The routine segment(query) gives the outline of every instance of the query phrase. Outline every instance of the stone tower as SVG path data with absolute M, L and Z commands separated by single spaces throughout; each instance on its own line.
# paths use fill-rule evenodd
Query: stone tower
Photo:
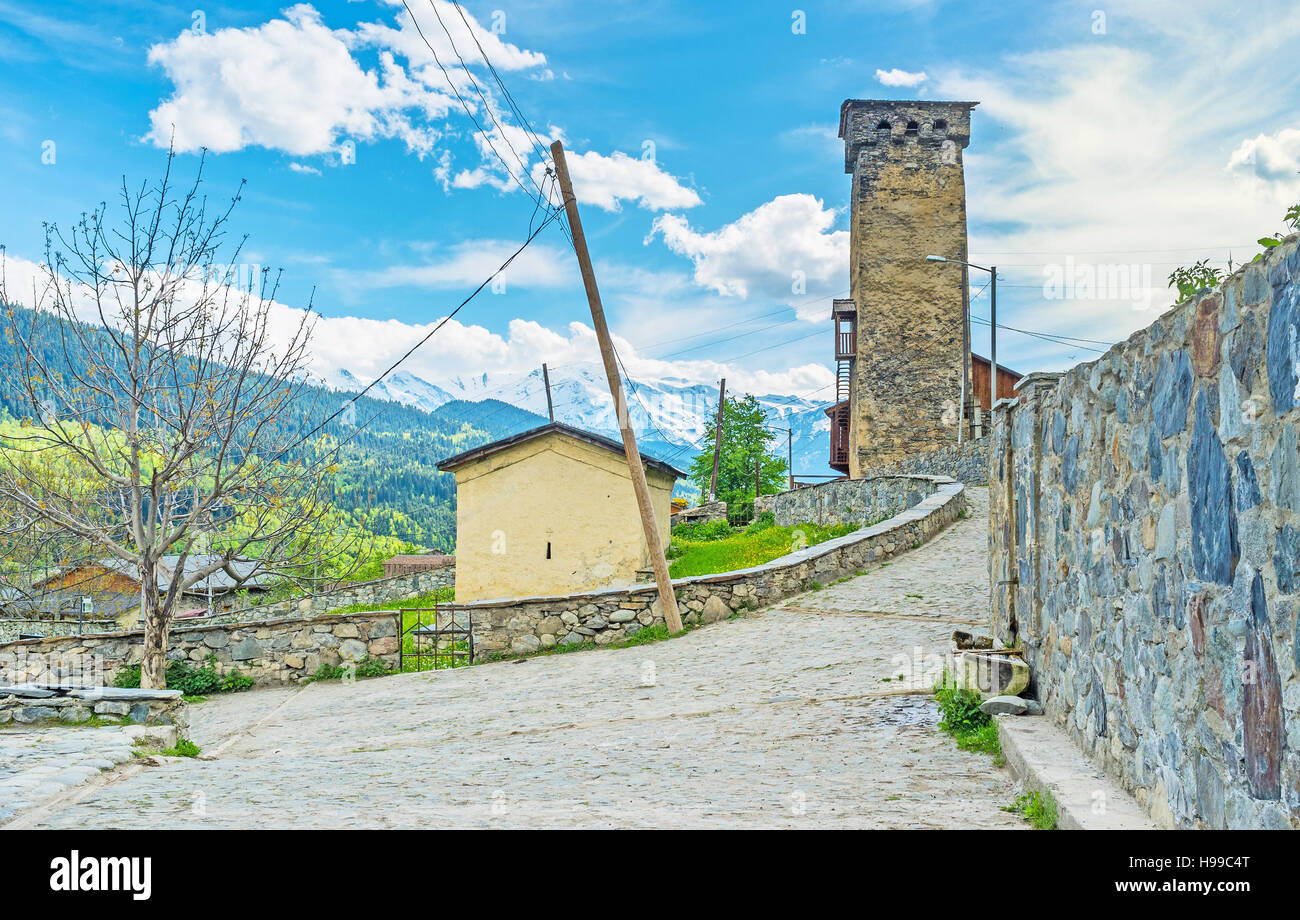
M 965 260 L 967 245 L 966 211 L 962 151 L 969 143 L 971 102 L 847 100 L 842 104 L 839 134 L 845 145 L 845 170 L 852 175 L 850 283 L 856 318 L 856 343 L 848 410 L 848 472 L 853 478 L 868 470 L 955 442 L 962 415 L 959 404 L 969 350 L 966 342 L 961 265 L 925 262 L 927 254 Z

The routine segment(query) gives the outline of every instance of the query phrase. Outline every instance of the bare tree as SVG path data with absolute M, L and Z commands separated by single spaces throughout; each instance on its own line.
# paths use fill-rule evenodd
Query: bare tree
M 177 187 L 172 176 L 175 155 L 169 152 L 161 181 L 131 189 L 123 179 L 119 224 L 110 225 L 103 202 L 66 232 L 47 224 L 45 258 L 27 310 L 6 310 L 19 361 L 20 391 L 34 416 L 0 445 L 0 501 L 14 509 L 20 524 L 63 531 L 138 573 L 145 630 L 141 687 L 163 688 L 170 622 L 183 592 L 219 570 L 245 581 L 259 574 L 302 571 L 305 536 L 321 532 L 339 441 L 321 435 L 320 390 L 309 383 L 310 306 L 298 317 L 274 304 L 280 276 L 263 270 L 241 275 L 240 260 L 246 237 L 227 244 L 227 223 L 244 187 L 213 213 L 202 190 L 202 159 L 192 182 Z M 12 306 L 13 300 L 0 273 L 0 300 Z M 251 570 L 230 564 L 255 558 Z

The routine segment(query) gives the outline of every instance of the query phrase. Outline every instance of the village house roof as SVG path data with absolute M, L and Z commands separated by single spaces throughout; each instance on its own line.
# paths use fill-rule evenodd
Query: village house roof
M 450 565 L 455 562 L 455 556 L 448 554 L 397 554 L 384 560 L 384 564 L 423 566 L 430 568 L 438 568 Z
M 553 433 L 565 435 L 623 456 L 625 452 L 622 443 L 601 435 L 561 423 L 555 422 L 522 432 L 449 457 L 437 464 L 438 470 L 449 471 L 465 464 Z M 686 474 L 667 463 L 641 453 L 641 459 L 646 466 L 679 479 L 685 478 Z
M 972 361 L 987 367 L 990 363 L 989 359 L 978 354 L 972 351 L 971 354 Z M 999 363 L 997 366 L 1000 372 L 1018 377 L 1026 376 L 1018 371 L 1015 371 Z
M 238 559 L 226 563 L 224 567 L 206 576 L 187 588 L 185 593 L 206 593 L 209 588 L 218 593 L 237 589 L 266 587 L 276 579 L 272 574 L 258 571 L 260 564 L 259 560 Z M 111 558 L 70 565 L 39 583 L 43 585 L 89 566 L 94 566 L 109 570 L 139 583 L 139 571 L 135 565 L 124 560 Z M 156 577 L 159 590 L 168 589 L 180 559 L 179 553 L 161 556 Z M 220 555 L 194 554 L 186 558 L 184 572 L 187 576 L 221 559 Z

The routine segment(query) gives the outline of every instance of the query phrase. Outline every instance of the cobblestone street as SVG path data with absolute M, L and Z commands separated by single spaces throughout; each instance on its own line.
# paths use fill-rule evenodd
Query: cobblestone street
M 970 489 L 970 513 L 928 544 L 861 576 L 671 641 L 640 647 L 571 653 L 436 672 L 227 695 L 192 707 L 193 737 L 209 760 L 162 760 L 158 766 L 129 765 L 102 775 L 14 824 L 50 827 L 817 827 L 1023 827 L 1021 820 L 999 809 L 1013 799 L 1011 775 L 982 754 L 963 752 L 937 730 L 935 706 L 927 695 L 899 694 L 899 674 L 927 673 L 955 625 L 982 624 L 987 616 L 986 490 Z

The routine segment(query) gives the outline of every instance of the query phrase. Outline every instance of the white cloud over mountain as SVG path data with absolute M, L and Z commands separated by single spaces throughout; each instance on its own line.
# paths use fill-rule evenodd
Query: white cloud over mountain
M 600 355 L 593 329 L 583 322 L 571 322 L 558 331 L 528 319 L 514 318 L 503 335 L 476 324 L 451 319 L 401 366 L 405 371 L 439 386 L 457 378 L 486 375 L 503 380 L 523 375 L 545 362 L 555 368 L 600 369 Z M 364 384 L 373 380 L 442 321 L 441 315 L 425 323 L 317 314 L 312 318 L 311 373 L 330 385 L 354 384 L 340 373 L 345 370 Z M 834 378 L 824 365 L 812 363 L 783 370 L 755 370 L 734 362 L 711 359 L 671 360 L 643 355 L 634 344 L 616 333 L 613 338 L 627 372 L 636 380 L 716 385 L 718 378 L 727 377 L 729 391 L 765 394 L 808 396 L 823 400 Z M 38 304 L 47 281 L 46 271 L 35 262 L 10 255 L 3 256 L 4 289 L 9 302 L 29 307 Z M 270 326 L 273 337 L 286 342 L 301 323 L 304 310 L 277 302 L 271 305 Z M 457 273 L 482 281 L 475 265 L 459 260 L 466 253 L 458 252 L 443 266 L 443 275 L 435 279 L 419 277 L 409 283 L 458 284 Z M 77 298 L 83 301 L 82 319 L 98 325 L 99 318 L 88 298 Z M 572 281 L 572 268 L 564 272 L 564 282 Z M 407 283 L 395 277 L 390 283 Z M 485 290 L 479 298 L 493 296 Z
M 804 319 L 825 319 L 829 308 L 828 299 L 848 287 L 849 231 L 832 229 L 838 213 L 810 194 L 791 194 L 777 197 L 715 231 L 698 231 L 681 215 L 665 214 L 655 219 L 647 243 L 659 236 L 671 251 L 692 259 L 695 284 L 724 296 L 766 299 L 788 304 Z

